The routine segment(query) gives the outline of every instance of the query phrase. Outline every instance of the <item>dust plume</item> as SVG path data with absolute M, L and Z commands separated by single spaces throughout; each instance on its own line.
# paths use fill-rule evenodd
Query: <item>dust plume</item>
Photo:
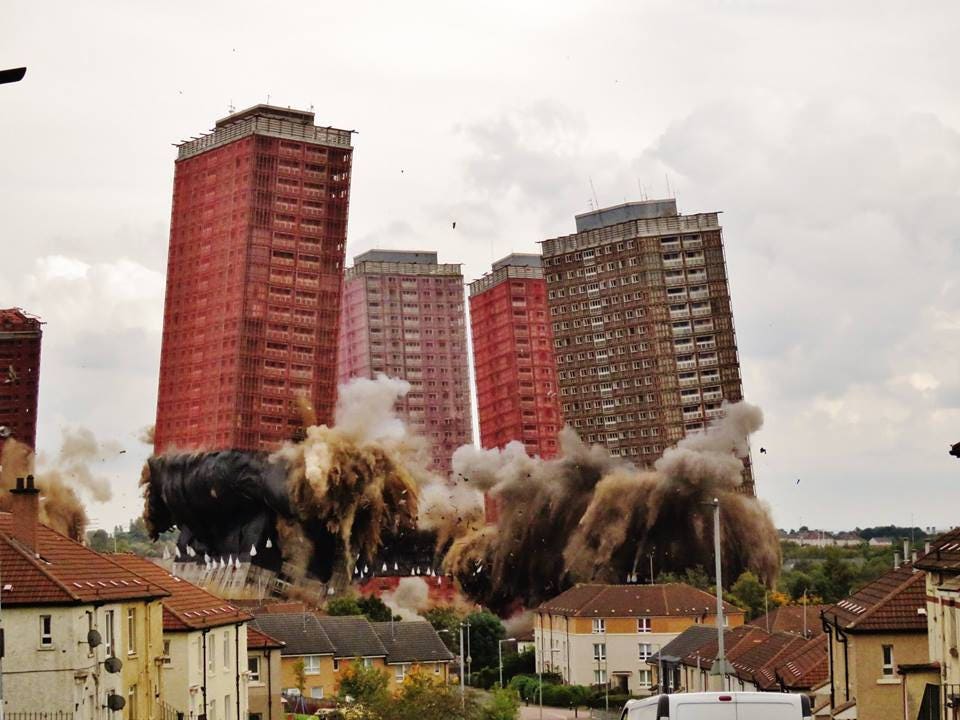
M 144 427 L 139 431 L 137 438 L 140 442 L 153 447 L 155 444 L 155 425 L 151 424 Z
M 40 490 L 40 521 L 49 527 L 77 541 L 82 543 L 88 519 L 83 506 L 75 490 L 66 483 L 63 474 L 55 471 L 41 472 L 35 476 L 36 487 Z M 16 479 L 34 473 L 34 452 L 26 445 L 13 439 L 9 439 L 4 442 L 0 459 L 0 510 L 9 512 L 11 508 L 11 496 L 8 491 L 16 487 Z
M 426 580 L 420 577 L 407 577 L 400 579 L 398 586 L 395 590 L 385 592 L 380 599 L 397 615 L 403 620 L 422 620 L 422 612 L 430 608 L 429 589 Z
M 187 555 L 252 559 L 258 565 L 281 571 L 293 580 L 307 576 L 342 587 L 349 583 L 356 566 L 368 567 L 380 550 L 416 531 L 418 484 L 429 480 L 425 460 L 426 447 L 422 440 L 408 435 L 402 422 L 391 413 L 395 401 L 410 389 L 406 382 L 381 377 L 376 380 L 356 379 L 342 387 L 333 426 L 307 426 L 304 441 L 287 445 L 270 455 L 237 451 L 154 456 L 147 461 L 141 480 L 145 498 L 144 518 L 153 537 L 174 526 L 180 527 L 180 550 Z
M 652 554 L 657 571 L 681 570 L 695 565 L 712 566 L 712 509 L 705 504 L 718 497 L 721 505 L 722 556 L 726 577 L 733 579 L 748 568 L 770 585 L 776 580 L 780 564 L 778 539 L 767 509 L 756 499 L 740 492 L 748 437 L 762 425 L 762 412 L 745 402 L 727 406 L 723 420 L 669 448 L 650 470 L 642 470 L 596 446 L 586 446 L 569 427 L 560 434 L 561 453 L 557 459 L 545 461 L 528 457 L 519 444 L 510 444 L 502 451 L 461 448 L 454 457 L 454 469 L 474 486 L 489 491 L 501 510 L 497 525 L 459 534 L 444 557 L 444 569 L 457 577 L 469 595 L 501 613 L 535 605 L 578 582 L 622 582 L 638 572 L 638 562 Z

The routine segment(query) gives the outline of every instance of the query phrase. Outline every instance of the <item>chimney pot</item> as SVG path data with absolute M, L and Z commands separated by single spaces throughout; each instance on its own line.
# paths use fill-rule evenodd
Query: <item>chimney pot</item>
M 30 475 L 26 478 L 17 478 L 17 487 L 10 491 L 10 512 L 12 516 L 12 536 L 34 553 L 38 553 L 39 497 L 39 490 L 34 486 L 34 476 Z
M 931 548 L 931 544 L 928 540 L 924 545 L 924 553 L 927 554 L 930 552 Z
M 899 568 L 901 564 L 900 559 L 900 555 L 899 551 L 895 551 L 894 556 L 893 566 L 895 570 L 896 569 Z
M 909 563 L 910 553 L 910 543 L 909 539 L 904 539 L 902 545 L 903 543 L 903 561 L 905 565 L 908 561 Z

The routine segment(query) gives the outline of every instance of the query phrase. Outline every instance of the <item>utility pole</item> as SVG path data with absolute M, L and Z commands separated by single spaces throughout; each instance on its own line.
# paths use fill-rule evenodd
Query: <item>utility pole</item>
M 464 663 L 464 655 L 463 651 L 464 647 L 463 639 L 464 635 L 464 625 L 461 621 L 459 628 L 460 681 L 461 707 L 465 711 L 465 686 Z
M 726 690 L 727 676 L 729 670 L 725 655 L 724 636 L 724 618 L 721 557 L 720 510 L 719 498 L 714 498 L 713 503 L 706 503 L 713 506 L 714 543 L 715 559 L 716 597 L 716 622 L 718 638 L 718 654 L 715 664 L 710 673 L 721 677 L 721 690 Z
M 515 641 L 515 638 L 507 638 L 498 640 L 498 647 L 499 669 L 499 681 L 501 690 L 504 686 L 503 675 L 503 668 L 502 645 L 503 642 L 511 642 Z

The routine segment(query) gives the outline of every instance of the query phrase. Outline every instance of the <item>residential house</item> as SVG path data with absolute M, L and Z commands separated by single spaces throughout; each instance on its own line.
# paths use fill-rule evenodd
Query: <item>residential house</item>
M 336 676 L 334 668 L 334 646 L 315 614 L 305 611 L 293 613 L 257 613 L 251 627 L 285 644 L 280 650 L 280 686 L 282 694 L 288 697 L 303 694 L 319 700 L 336 692 Z M 302 662 L 302 686 L 298 677 L 299 667 Z
M 361 663 L 365 667 L 385 668 L 387 651 L 368 619 L 363 616 L 319 616 L 319 621 L 334 647 L 333 668 L 335 674 L 354 663 Z
M 130 554 L 112 555 L 116 562 L 161 587 L 169 593 L 163 600 L 163 690 L 161 697 L 167 713 L 182 713 L 187 720 L 206 714 L 207 720 L 246 720 L 248 715 L 247 687 L 248 674 L 246 626 L 252 616 L 211 593 L 176 576 L 149 560 Z
M 664 689 L 669 692 L 717 690 L 803 692 L 807 694 L 827 677 L 826 636 L 821 632 L 815 639 L 806 639 L 797 634 L 781 632 L 771 633 L 749 624 L 724 632 L 726 656 L 731 672 L 724 680 L 710 674 L 717 652 L 717 629 L 703 626 L 691 626 L 650 659 L 655 663 L 655 682 L 660 685 L 661 670 L 664 680 Z
M 247 626 L 248 698 L 249 720 L 279 720 L 283 714 L 281 690 L 281 652 L 286 644 L 258 630 L 252 626 Z
M 943 534 L 931 543 L 928 550 L 915 563 L 916 567 L 926 571 L 925 588 L 928 629 L 928 644 L 929 660 L 936 665 L 934 678 L 928 678 L 928 683 L 940 685 L 943 693 L 942 702 L 937 702 L 944 707 L 960 707 L 960 613 L 957 608 L 960 603 L 960 528 Z
M 560 673 L 565 683 L 587 685 L 608 685 L 617 691 L 638 694 L 650 692 L 653 685 L 653 668 L 648 659 L 693 624 L 716 625 L 716 600 L 713 595 L 680 582 L 655 585 L 615 585 L 581 584 L 540 605 L 535 611 L 534 626 L 537 668 Z M 744 624 L 744 611 L 726 602 L 724 621 L 729 628 Z
M 39 495 L 30 477 L 25 483 L 21 478 L 10 494 L 11 513 L 0 513 L 0 555 L 5 653 L 3 660 L 3 694 L 6 713 L 28 712 L 69 713 L 76 720 L 137 720 L 157 717 L 163 679 L 158 667 L 163 653 L 161 599 L 169 594 L 160 586 L 120 565 L 110 555 L 102 555 L 38 523 Z M 106 710 L 123 706 L 122 716 Z
M 748 624 L 765 629 L 768 633 L 785 632 L 809 638 L 824 632 L 820 616 L 821 611 L 828 606 L 820 604 L 785 605 L 778 607 L 763 615 L 751 620 Z
M 380 622 L 370 623 L 387 652 L 386 663 L 389 673 L 391 685 L 396 686 L 402 683 L 408 673 L 417 670 L 431 673 L 447 682 L 449 678 L 450 665 L 454 657 L 431 624 L 425 621 L 404 621 L 400 622 Z
M 827 635 L 830 675 L 831 706 L 836 720 L 890 720 L 896 718 L 916 718 L 924 693 L 915 682 L 907 682 L 904 675 L 898 674 L 898 666 L 916 666 L 929 664 L 925 574 L 909 564 L 905 564 L 880 577 L 848 597 L 822 611 L 822 622 Z

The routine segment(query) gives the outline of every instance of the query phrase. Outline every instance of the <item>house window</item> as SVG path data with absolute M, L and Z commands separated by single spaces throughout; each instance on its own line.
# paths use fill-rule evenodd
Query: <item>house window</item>
M 224 697 L 224 716 L 225 720 L 232 720 L 232 715 L 233 705 L 230 694 Z
M 208 672 L 213 673 L 215 670 L 215 650 L 216 646 L 213 633 L 211 633 L 210 639 L 207 643 L 207 651 L 208 655 L 207 659 L 208 663 Z
M 638 682 L 641 687 L 650 687 L 652 684 L 652 671 L 648 669 L 646 670 L 638 670 Z
M 436 674 L 440 674 L 442 669 L 442 667 L 441 663 L 435 663 L 434 669 L 434 673 Z
M 364 658 L 363 657 L 362 662 L 364 668 L 369 668 L 373 667 L 373 659 L 371 658 Z
M 651 618 L 647 617 L 642 617 L 637 620 L 638 628 L 638 633 L 651 633 Z
M 313 655 L 303 657 L 304 665 L 304 673 L 309 675 L 318 674 L 320 673 L 320 656 Z
M 128 655 L 135 655 L 137 646 L 136 629 L 136 608 L 128 608 L 127 615 L 127 634 L 128 644 L 127 651 Z
M 596 661 L 602 660 L 606 660 L 606 648 L 605 643 L 593 643 L 593 659 Z
M 130 686 L 127 697 L 126 707 L 128 711 L 128 715 L 127 716 L 128 720 L 137 720 L 138 716 L 137 707 L 137 686 L 135 684 Z
M 52 633 L 52 615 L 40 615 L 40 646 L 48 648 L 53 646 Z
M 601 685 L 606 684 L 606 670 L 602 669 L 594 669 L 593 673 L 594 681 L 593 685 Z
M 251 682 L 260 682 L 260 657 L 248 657 L 248 664 L 249 678 Z
M 400 664 L 395 667 L 395 678 L 397 682 L 402 682 L 405 678 L 406 674 L 409 669 L 409 664 Z
M 321 686 L 315 686 L 310 688 L 310 694 L 311 698 L 318 699 L 323 699 L 324 695 L 324 688 Z
M 340 660 L 338 659 L 333 659 L 333 668 L 334 672 L 338 672 L 340 668 Z
M 882 645 L 882 674 L 885 676 L 892 676 L 894 672 L 893 649 L 893 645 Z
M 171 649 L 171 639 L 164 639 L 163 644 L 163 663 L 166 667 L 172 664 L 170 653 Z
M 653 652 L 653 648 L 652 644 L 648 643 L 639 643 L 639 659 L 642 661 L 646 661 L 652 656 Z
M 230 670 L 230 634 L 229 630 L 224 632 L 223 653 L 223 661 L 225 670 Z
M 592 628 L 593 633 L 605 633 L 605 619 L 601 618 L 593 619 Z

